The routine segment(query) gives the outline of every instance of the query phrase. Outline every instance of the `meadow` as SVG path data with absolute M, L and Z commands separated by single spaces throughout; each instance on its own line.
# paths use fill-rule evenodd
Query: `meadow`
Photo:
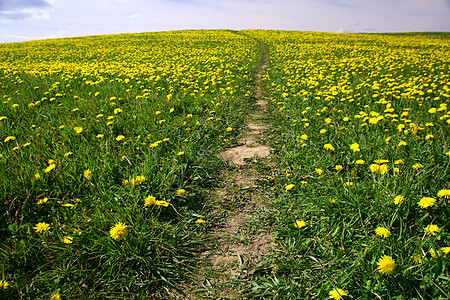
M 285 299 L 442 299 L 450 296 L 450 286 L 448 264 L 450 250 L 449 229 L 450 201 L 450 116 L 448 108 L 450 93 L 449 55 L 450 43 L 449 34 L 358 34 L 346 35 L 323 33 L 256 31 L 248 34 L 268 44 L 271 65 L 263 78 L 272 104 L 273 146 L 279 171 L 266 179 L 268 187 L 277 184 L 277 192 L 273 195 L 274 205 L 280 212 L 275 223 L 277 249 L 273 255 L 273 272 L 254 282 L 253 295 Z
M 268 48 L 270 65 L 263 77 L 271 120 L 270 140 L 275 168 L 259 165 L 266 175 L 260 178 L 277 212 L 271 216 L 271 230 L 275 232 L 269 266 L 251 276 L 242 287 L 242 298 L 287 299 L 442 299 L 450 296 L 449 252 L 450 178 L 450 35 L 446 33 L 376 34 L 344 34 L 250 30 L 241 32 L 219 31 L 187 31 L 97 36 L 0 44 L 0 192 L 0 299 L 144 299 L 166 296 L 186 285 L 186 275 L 194 273 L 209 230 L 210 191 L 217 186 L 226 163 L 216 155 L 224 148 L 235 145 L 244 120 L 254 105 L 252 84 L 262 53 L 257 41 L 262 41 Z

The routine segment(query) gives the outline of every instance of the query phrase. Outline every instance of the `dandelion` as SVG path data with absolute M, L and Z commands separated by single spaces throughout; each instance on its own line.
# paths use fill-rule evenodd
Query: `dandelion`
M 84 171 L 84 176 L 86 179 L 90 179 L 92 172 L 88 169 Z
M 181 156 L 185 153 L 182 151 L 181 151 L 177 153 L 177 156 Z
M 308 139 L 308 135 L 304 134 L 299 137 L 303 140 L 307 140 Z
M 234 129 L 232 127 L 228 127 L 226 128 L 227 132 L 230 132 Z
M 342 184 L 346 187 L 354 186 L 352 185 L 355 183 L 352 182 L 345 182 Z
M 448 189 L 443 189 L 437 192 L 439 193 L 437 194 L 439 197 L 443 197 L 448 198 L 450 197 L 450 190 Z
M 37 202 L 38 205 L 45 204 L 48 200 L 48 198 L 46 197 L 42 199 L 39 199 Z
M 81 127 L 74 127 L 74 131 L 78 134 L 82 132 L 83 130 L 83 128 Z
M 72 244 L 73 242 L 73 237 L 69 236 L 65 236 L 63 239 L 63 243 L 68 244 Z
M 428 234 L 435 235 L 437 234 L 435 233 L 439 233 L 441 230 L 438 226 L 434 224 L 431 224 L 427 226 L 424 230 L 428 236 Z
M 4 141 L 5 143 L 9 141 L 12 141 L 16 139 L 14 136 L 10 136 L 6 137 Z
M 182 195 L 186 193 L 186 190 L 182 189 L 178 189 L 176 192 L 176 195 Z
M 0 290 L 6 290 L 10 284 L 5 280 L 0 280 Z
M 326 150 L 335 151 L 335 148 L 330 144 L 328 143 L 324 145 L 324 147 Z
M 127 227 L 126 225 L 120 222 L 117 222 L 110 230 L 110 235 L 114 240 L 124 239 L 127 235 L 128 234 Z
M 442 247 L 441 250 L 443 253 L 448 254 L 450 253 L 450 247 Z
M 393 163 L 396 165 L 400 164 L 404 164 L 404 161 L 401 159 L 397 160 Z
M 442 255 L 442 254 L 441 250 L 437 250 L 435 253 L 435 251 L 432 247 L 429 251 L 430 255 L 434 258 L 441 257 Z
M 361 165 L 365 164 L 365 161 L 361 159 L 360 159 L 355 162 L 357 165 Z
M 194 222 L 197 224 L 204 224 L 205 222 L 205 220 L 199 218 L 200 219 L 198 219 Z
M 97 133 L 96 138 L 103 138 L 104 136 L 104 134 L 98 134 Z
M 355 152 L 359 152 L 360 150 L 359 145 L 358 143 L 354 143 L 350 145 L 350 149 L 354 151 Z
M 124 135 L 120 135 L 116 137 L 116 141 L 120 141 L 124 139 L 126 137 Z
M 391 234 L 391 233 L 388 228 L 382 227 L 377 227 L 375 231 L 376 234 L 383 238 L 386 238 L 390 236 Z
M 428 113 L 433 114 L 437 112 L 437 109 L 433 107 L 429 109 L 428 112 Z
M 381 175 L 385 174 L 388 170 L 388 166 L 383 164 L 384 165 L 373 164 L 369 166 L 372 173 L 375 173 Z
M 394 270 L 396 265 L 395 262 L 391 256 L 384 255 L 379 259 L 377 263 L 378 267 L 377 268 L 379 273 L 385 274 L 386 275 L 390 275 Z
M 114 110 L 114 114 L 117 114 L 122 112 L 122 109 L 118 108 L 117 108 L 115 109 Z
M 317 175 L 321 175 L 323 172 L 323 170 L 319 168 L 316 168 L 315 171 L 319 174 Z
M 302 220 L 298 221 L 300 220 L 296 220 L 295 224 L 294 222 L 294 226 L 295 228 L 299 228 L 299 229 L 306 226 L 306 222 Z
M 339 288 L 338 288 L 331 290 L 329 293 L 329 298 L 332 299 L 338 300 L 342 299 L 343 296 L 348 296 L 348 294 L 343 290 Z
M 45 233 L 50 228 L 50 224 L 44 222 L 40 222 L 38 223 L 37 223 L 35 227 L 32 228 L 36 230 L 36 232 L 42 233 Z
M 321 129 L 319 133 L 322 134 L 324 134 L 328 131 L 325 129 Z
M 155 205 L 161 207 L 159 206 L 168 207 L 169 205 L 169 203 L 165 201 L 161 200 L 157 200 L 155 203 Z
M 408 144 L 404 141 L 400 141 L 402 142 L 399 142 L 398 147 L 405 146 Z
M 402 203 L 404 200 L 404 196 L 400 195 L 399 195 L 395 197 L 394 200 L 394 204 L 398 205 Z
M 423 167 L 423 165 L 419 163 L 414 164 L 412 167 L 414 170 L 417 170 Z
M 435 199 L 431 197 L 423 197 L 418 203 L 418 204 L 421 208 L 425 208 L 434 206 L 436 199 Z
M 39 173 L 35 173 L 35 175 L 34 175 L 36 180 L 39 180 L 40 178 L 41 177 Z
M 292 184 L 287 185 L 285 186 L 285 190 L 288 191 L 292 189 L 294 189 L 292 188 L 296 185 Z
M 145 207 L 155 205 L 156 201 L 156 198 L 155 197 L 150 195 L 151 196 L 146 197 L 144 201 L 145 201 L 144 205 Z
M 61 297 L 59 293 L 57 292 L 53 293 L 52 292 L 50 299 L 53 300 L 61 300 Z
M 434 135 L 430 134 L 427 134 L 425 138 L 425 140 L 429 140 L 434 138 Z
M 131 182 L 130 182 L 134 187 L 134 185 L 138 185 L 142 183 L 146 178 L 143 176 L 136 176 L 135 178 L 131 179 Z
M 344 168 L 340 165 L 336 165 L 335 168 L 336 171 L 339 171 L 343 169 Z
M 56 164 L 52 163 L 54 164 L 50 164 L 44 171 L 44 173 L 47 173 L 53 170 L 56 166 Z

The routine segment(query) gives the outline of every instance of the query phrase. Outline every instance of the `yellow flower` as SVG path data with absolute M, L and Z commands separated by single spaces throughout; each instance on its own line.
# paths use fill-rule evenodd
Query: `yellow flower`
M 423 167 L 423 165 L 419 163 L 414 164 L 412 167 L 414 170 L 417 170 Z
M 324 134 L 328 131 L 325 129 L 321 129 L 320 132 L 320 134 Z
M 304 134 L 299 137 L 303 140 L 307 140 L 308 138 L 309 137 L 305 134 Z
M 317 175 L 321 175 L 323 172 L 323 170 L 319 168 L 316 168 L 315 171 L 319 174 Z
M 441 250 L 443 253 L 448 254 L 450 253 L 450 247 L 442 247 Z
M 402 146 L 406 146 L 408 144 L 404 141 L 400 141 L 402 142 L 399 142 L 398 147 Z
M 5 119 L 9 119 L 5 116 L 0 116 L 0 121 L 4 120 Z
M 145 198 L 145 202 L 144 206 L 150 206 L 155 205 L 156 201 L 156 198 L 153 196 L 149 196 Z
M 428 112 L 428 113 L 432 114 L 436 113 L 437 109 L 433 107 L 429 109 Z
M 110 230 L 110 236 L 114 239 L 116 240 L 123 239 L 127 236 L 128 233 L 127 228 L 128 226 L 120 222 L 117 222 Z
M 295 224 L 294 222 L 294 227 L 297 228 L 301 228 L 306 226 L 306 222 L 302 220 L 298 221 L 300 220 L 296 220 Z
M 83 129 L 82 127 L 74 127 L 74 131 L 79 134 L 80 133 L 84 130 Z
M 36 180 L 39 180 L 40 178 L 40 174 L 39 173 L 35 173 L 35 175 L 34 175 Z
M 396 265 L 395 262 L 391 256 L 384 255 L 379 259 L 377 263 L 378 267 L 378 272 L 379 272 L 386 275 L 390 275 L 394 270 Z
M 328 143 L 324 145 L 324 147 L 326 150 L 335 151 L 335 148 L 330 144 Z
M 120 135 L 116 137 L 116 141 L 120 141 L 126 137 L 122 135 Z
M 418 203 L 418 204 L 421 208 L 425 208 L 434 206 L 436 199 L 435 199 L 431 197 L 423 197 Z
M 234 129 L 232 127 L 228 127 L 225 129 L 229 132 L 230 132 Z
M 5 143 L 9 141 L 12 141 L 16 139 L 14 136 L 10 136 L 6 137 L 4 141 Z
M 46 196 L 45 198 L 41 199 L 38 200 L 37 204 L 40 205 L 45 203 L 49 200 L 48 199 Z
M 64 157 L 66 157 L 73 154 L 73 152 L 68 152 L 64 154 Z
M 437 253 L 435 252 L 433 248 L 430 248 L 429 252 L 430 254 L 433 258 L 437 258 L 438 256 L 441 257 L 442 255 L 442 254 L 441 250 L 437 250 Z
M 167 207 L 169 206 L 169 203 L 165 201 L 161 200 L 157 200 L 155 203 L 156 206 L 160 206 Z
M 177 153 L 177 156 L 181 156 L 185 153 L 182 151 L 181 151 Z
M 68 244 L 72 244 L 73 242 L 73 237 L 69 236 L 65 236 L 63 239 L 63 243 Z
M 337 288 L 338 289 L 331 290 L 329 293 L 329 298 L 332 299 L 338 300 L 342 299 L 343 296 L 348 296 L 348 295 L 344 290 Z
M 449 198 L 450 196 L 450 190 L 448 189 L 443 189 L 439 191 L 437 195 L 440 197 L 442 197 Z
M 0 290 L 6 290 L 10 284 L 5 280 L 0 280 Z
M 404 198 L 404 196 L 400 195 L 396 196 L 394 199 L 394 203 L 397 205 L 401 204 L 403 202 Z
M 96 138 L 102 138 L 105 136 L 102 134 L 97 134 Z
M 350 149 L 354 151 L 354 152 L 358 152 L 360 151 L 359 144 L 357 143 L 352 143 L 354 144 L 350 145 Z
M 59 293 L 57 292 L 53 293 L 52 292 L 50 299 L 53 300 L 61 300 L 61 297 Z
M 437 232 L 438 234 L 441 230 L 437 225 L 431 224 L 429 225 L 424 229 L 426 233 L 427 234 L 436 235 Z
M 146 178 L 143 176 L 136 176 L 135 178 L 131 179 L 131 182 L 129 182 L 133 185 L 138 185 L 142 183 Z
M 50 164 L 44 171 L 44 173 L 47 173 L 54 169 L 56 166 L 56 164 Z
M 186 190 L 182 189 L 178 189 L 176 192 L 176 195 L 182 195 L 186 193 Z
M 397 160 L 394 162 L 395 165 L 400 164 L 404 164 L 404 161 L 401 159 Z
M 388 166 L 383 164 L 384 165 L 373 164 L 369 166 L 371 167 L 370 168 L 371 172 L 381 175 L 385 174 L 388 170 Z
M 365 161 L 361 159 L 360 159 L 355 162 L 356 164 L 361 165 L 365 164 Z
M 343 185 L 347 187 L 352 186 L 353 186 L 354 183 L 352 182 L 344 182 L 344 184 Z
M 202 219 L 198 219 L 194 222 L 197 224 L 204 224 L 205 222 L 206 221 Z
M 340 165 L 336 165 L 335 168 L 335 170 L 339 171 L 343 169 L 344 168 Z
M 435 136 L 431 134 L 427 134 L 425 138 L 425 140 L 433 139 L 434 137 Z
M 114 110 L 114 114 L 117 114 L 122 112 L 122 109 L 118 108 L 117 108 L 115 109 Z
M 92 173 L 90 173 L 92 172 L 88 169 L 84 171 L 84 176 L 86 179 L 90 179 Z
M 42 233 L 44 233 L 50 228 L 50 224 L 44 222 L 40 222 L 38 223 L 37 223 L 35 227 L 32 228 L 36 230 L 36 232 Z
M 292 189 L 295 185 L 294 184 L 290 184 L 285 186 L 285 190 L 288 191 Z
M 391 233 L 387 228 L 383 227 L 377 227 L 375 231 L 375 233 L 381 237 L 386 238 L 390 236 L 391 234 Z

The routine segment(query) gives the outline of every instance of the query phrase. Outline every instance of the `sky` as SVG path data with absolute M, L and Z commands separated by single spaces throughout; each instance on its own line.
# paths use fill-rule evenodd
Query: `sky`
M 335 32 L 343 33 L 366 32 L 387 32 L 450 31 L 450 0 L 0 0 L 0 43 L 64 37 L 119 33 L 146 32 L 191 29 L 264 29 Z

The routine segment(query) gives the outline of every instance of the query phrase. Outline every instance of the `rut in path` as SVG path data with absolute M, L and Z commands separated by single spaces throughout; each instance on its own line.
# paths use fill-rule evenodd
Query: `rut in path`
M 267 129 L 267 116 L 266 107 L 268 103 L 261 87 L 261 81 L 265 70 L 268 66 L 268 54 L 265 44 L 258 42 L 262 55 L 261 62 L 253 83 L 253 96 L 257 104 L 255 108 L 246 121 L 245 127 L 236 147 L 227 149 L 219 155 L 230 163 L 230 168 L 224 175 L 224 186 L 214 192 L 214 200 L 216 211 L 212 213 L 220 216 L 219 221 L 212 234 L 211 239 L 215 245 L 214 249 L 205 254 L 205 259 L 209 261 L 209 270 L 202 275 L 204 295 L 215 299 L 226 298 L 231 299 L 240 298 L 240 290 L 251 277 L 256 270 L 267 267 L 266 256 L 270 254 L 272 246 L 272 235 L 263 224 L 265 216 L 270 215 L 270 210 L 266 206 L 267 199 L 262 190 L 258 185 L 258 180 L 262 175 L 256 166 L 256 162 L 263 165 L 270 154 L 270 148 L 264 144 L 262 140 Z

